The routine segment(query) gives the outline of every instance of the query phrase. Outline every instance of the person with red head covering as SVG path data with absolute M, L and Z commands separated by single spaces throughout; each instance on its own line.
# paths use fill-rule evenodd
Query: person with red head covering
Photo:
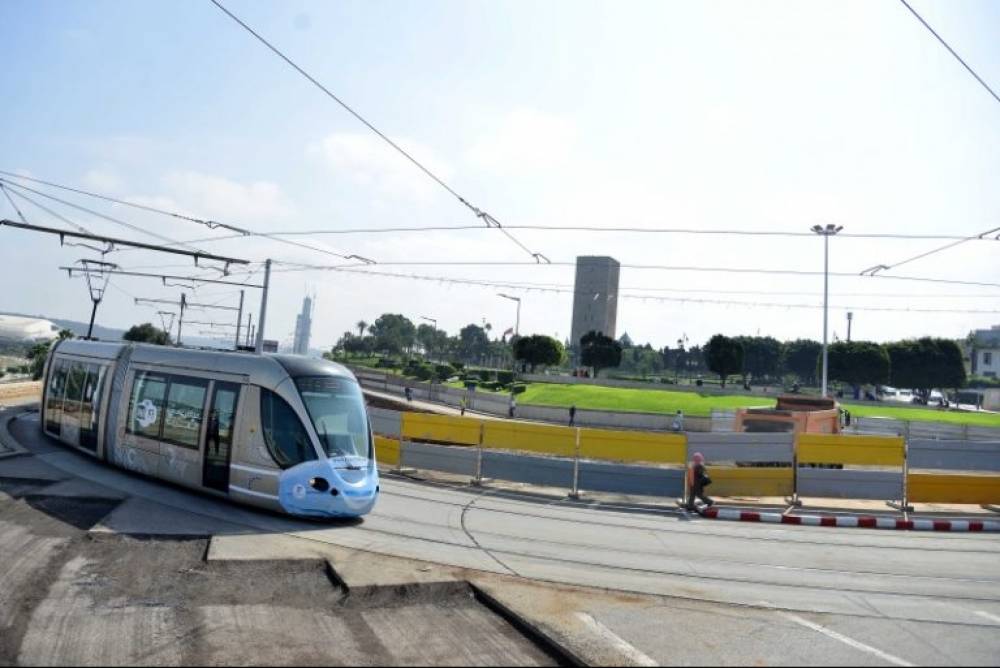
M 710 507 L 714 504 L 713 500 L 705 495 L 704 488 L 711 483 L 711 479 L 707 474 L 704 462 L 704 456 L 699 452 L 693 453 L 693 455 L 687 471 L 687 484 L 688 496 L 685 507 L 689 511 L 696 511 L 695 499 L 696 497 L 706 504 L 706 507 Z

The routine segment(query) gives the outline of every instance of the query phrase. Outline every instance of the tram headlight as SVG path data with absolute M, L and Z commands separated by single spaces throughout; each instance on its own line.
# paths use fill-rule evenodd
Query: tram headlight
M 315 477 L 310 479 L 309 483 L 312 488 L 320 492 L 325 492 L 330 489 L 330 485 L 328 481 L 324 478 L 320 477 Z

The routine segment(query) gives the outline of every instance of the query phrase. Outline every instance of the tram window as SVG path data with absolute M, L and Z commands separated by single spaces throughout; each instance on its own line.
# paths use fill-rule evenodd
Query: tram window
M 316 459 L 316 454 L 307 432 L 293 409 L 281 398 L 272 392 L 261 388 L 261 418 L 265 442 L 272 456 L 281 468 L 290 468 L 303 462 Z
M 67 373 L 70 365 L 66 361 L 57 359 L 53 362 L 46 402 L 46 428 L 50 433 L 61 434 L 61 419 Z
M 350 456 L 369 457 L 369 434 L 363 396 L 357 383 L 347 378 L 322 376 L 318 377 L 303 377 L 296 379 L 296 384 L 327 456 L 332 457 Z
M 170 376 L 162 435 L 163 440 L 182 446 L 198 449 L 208 380 L 186 377 Z
M 87 375 L 84 383 L 80 409 L 80 446 L 96 452 L 98 423 L 100 408 L 100 398 L 106 367 L 91 364 L 87 366 Z
M 166 379 L 161 375 L 140 371 L 136 375 L 133 386 L 129 412 L 128 432 L 149 438 L 159 439 L 164 410 L 164 400 L 166 392 Z
M 79 413 L 84 384 L 86 379 L 87 365 L 80 363 L 73 363 L 69 370 L 67 379 L 65 401 L 64 399 L 63 410 L 66 415 L 75 417 Z

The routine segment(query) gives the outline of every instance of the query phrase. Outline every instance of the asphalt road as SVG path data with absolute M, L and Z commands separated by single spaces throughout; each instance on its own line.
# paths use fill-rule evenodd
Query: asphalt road
M 569 611 L 592 640 L 615 646 L 635 664 L 759 664 L 994 665 L 1000 662 L 1000 537 L 994 535 L 921 533 L 761 525 L 715 522 L 676 514 L 598 510 L 576 502 L 536 500 L 484 489 L 452 488 L 386 477 L 376 511 L 359 524 L 316 524 L 263 514 L 112 469 L 40 439 L 36 416 L 15 420 L 12 433 L 37 456 L 0 460 L 0 476 L 29 475 L 31 466 L 45 465 L 72 477 L 74 484 L 88 484 L 127 498 L 99 523 L 102 530 L 115 533 L 210 534 L 230 550 L 251 551 L 276 536 L 293 536 L 311 545 L 330 545 L 541 581 L 657 596 L 640 605 L 593 604 L 589 609 Z

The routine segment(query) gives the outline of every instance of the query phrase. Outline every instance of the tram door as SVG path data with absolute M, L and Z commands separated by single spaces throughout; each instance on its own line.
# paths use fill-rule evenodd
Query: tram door
M 234 382 L 215 382 L 210 404 L 205 439 L 203 477 L 203 486 L 228 493 L 230 473 L 230 462 L 235 423 L 235 418 L 240 386 Z

